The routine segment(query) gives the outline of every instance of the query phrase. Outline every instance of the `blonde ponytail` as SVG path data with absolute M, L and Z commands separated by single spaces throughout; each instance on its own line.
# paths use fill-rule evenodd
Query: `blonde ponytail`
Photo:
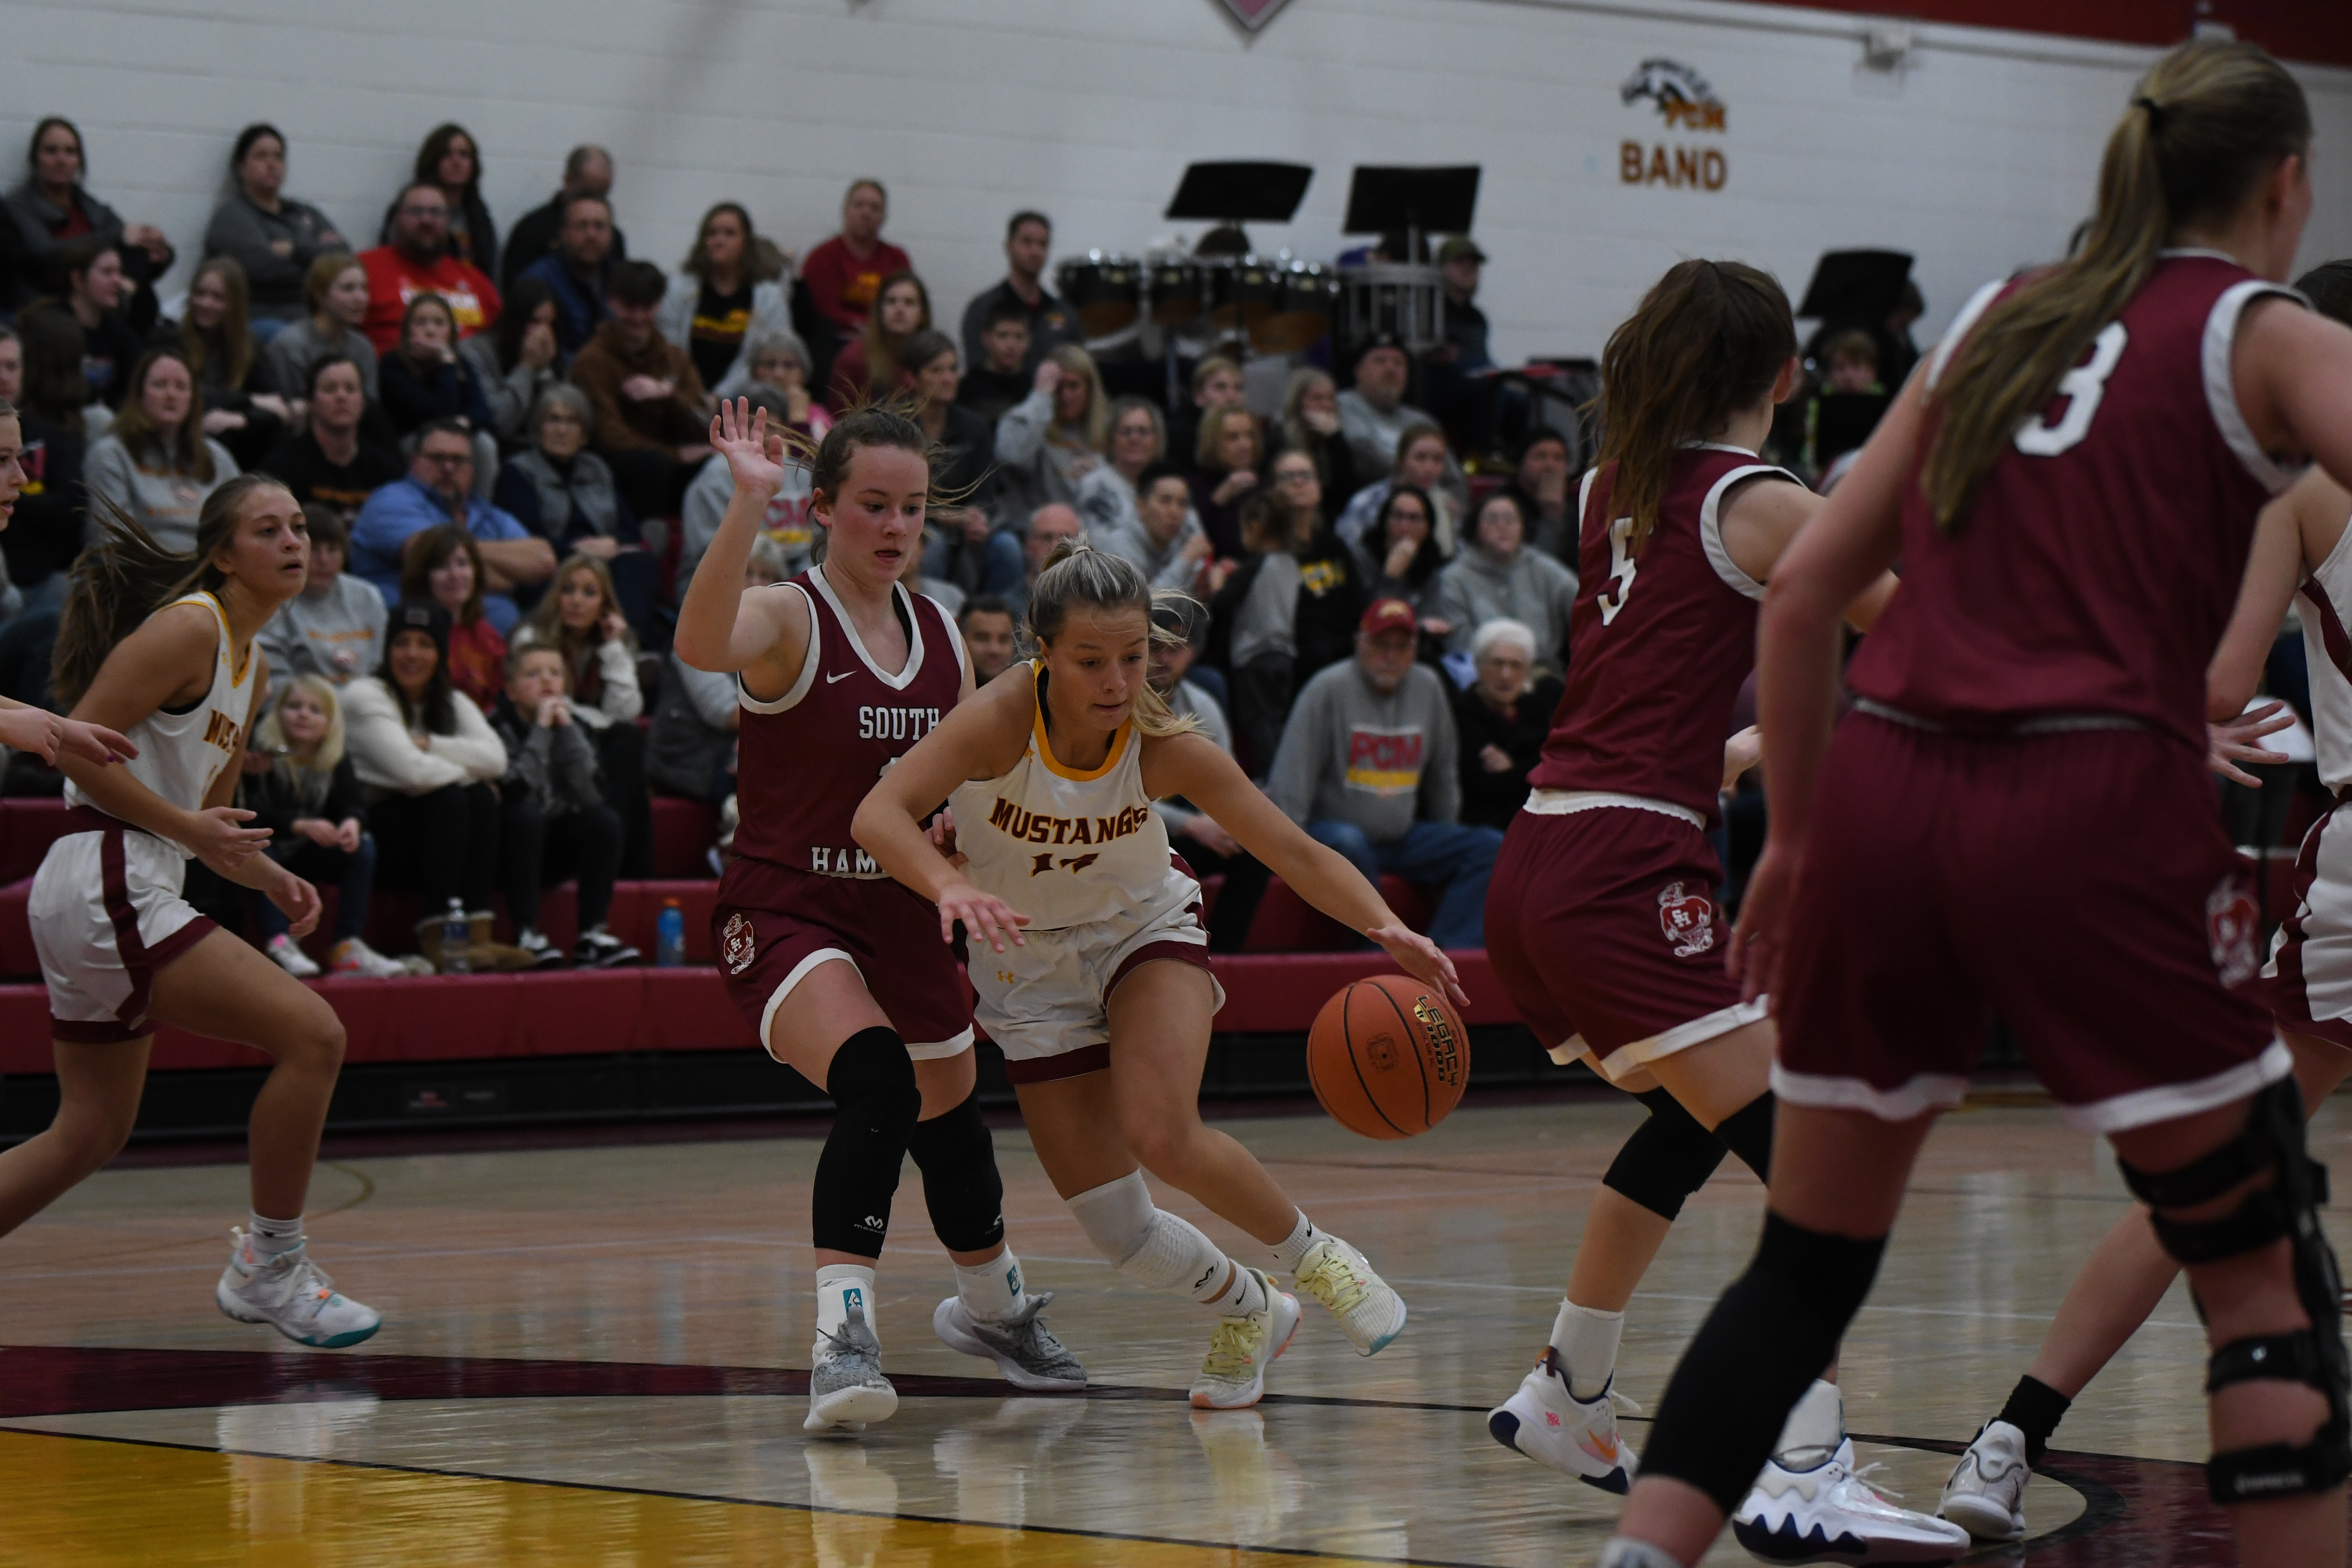
M 1026 629 L 1029 638 L 1041 647 L 1060 632 L 1074 606 L 1107 612 L 1134 609 L 1143 613 L 1152 647 L 1170 647 L 1184 639 L 1159 623 L 1151 612 L 1161 604 L 1195 604 L 1188 596 L 1171 590 L 1152 591 L 1139 568 L 1124 558 L 1097 550 L 1083 540 L 1072 538 L 1058 543 L 1039 573 L 1029 601 Z M 1137 700 L 1132 718 L 1138 731 L 1150 739 L 1200 731 L 1194 716 L 1175 714 L 1147 679 Z

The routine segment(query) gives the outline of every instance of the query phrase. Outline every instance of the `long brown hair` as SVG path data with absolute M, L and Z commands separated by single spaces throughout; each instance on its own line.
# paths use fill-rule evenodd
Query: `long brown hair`
M 1769 395 L 1782 366 L 1797 351 L 1795 329 L 1788 297 L 1772 275 L 1745 263 L 1702 260 L 1678 262 L 1654 286 L 1634 313 L 1612 332 L 1603 352 L 1601 393 L 1591 406 L 1605 408 L 1605 432 L 1598 461 L 1616 466 L 1611 494 L 1611 510 L 1633 521 L 1628 549 L 1637 553 L 1657 524 L 1671 461 L 1681 446 L 1720 430 L 1732 416 Z
M 224 363 L 221 384 L 233 388 L 243 387 L 256 356 L 254 342 L 249 327 L 249 289 L 246 270 L 235 258 L 224 255 L 211 258 L 197 266 L 190 285 L 191 295 L 196 282 L 210 275 L 218 278 L 226 299 L 223 319 L 210 333 L 197 327 L 192 318 L 192 306 L 183 318 L 180 340 L 193 379 L 202 380 L 205 364 L 216 350 Z
M 110 431 L 138 462 L 152 455 L 161 458 L 170 471 L 189 473 L 207 485 L 216 477 L 211 444 L 202 431 L 205 410 L 202 390 L 188 355 L 176 346 L 160 346 L 147 350 L 133 365 L 127 380 L 125 396 Z M 144 386 L 155 364 L 166 359 L 179 363 L 190 376 L 190 405 L 168 445 L 143 408 Z
M 2062 377 L 2083 358 L 2094 339 L 2148 280 L 2175 229 L 2188 221 L 2225 216 L 2236 208 L 2282 158 L 2307 151 L 2312 123 L 2301 87 L 2273 58 L 2252 43 L 2201 40 L 2179 47 L 2159 59 L 2136 87 L 2131 103 L 2110 136 L 2101 167 L 2096 211 L 2079 251 L 2017 289 L 1987 310 L 1927 396 L 1942 416 L 1927 456 L 1922 485 L 1939 529 L 1957 528 L 1977 487 L 2008 448 L 2021 426 L 2050 402 Z
M 934 321 L 928 289 L 915 272 L 902 268 L 885 277 L 875 292 L 874 304 L 862 332 L 867 362 L 867 389 L 851 389 L 853 394 L 869 391 L 874 398 L 888 398 L 899 390 L 903 371 L 898 353 L 916 333 L 931 329 Z M 883 328 L 881 303 L 891 289 L 903 283 L 914 287 L 922 316 L 914 331 L 895 337 Z
M 282 481 L 266 474 L 247 473 L 228 479 L 206 496 L 200 510 L 194 554 L 183 555 L 166 549 L 111 500 L 93 491 L 89 498 L 98 537 L 76 560 L 70 569 L 53 654 L 51 687 L 59 707 L 69 710 L 85 694 L 113 648 L 157 609 L 191 592 L 216 592 L 227 578 L 214 558 L 233 539 L 245 498 L 262 488 L 286 489 Z
M 460 551 L 467 554 L 475 575 L 472 589 L 465 604 L 450 615 L 454 626 L 469 627 L 478 623 L 484 612 L 487 573 L 478 544 L 466 526 L 453 521 L 418 531 L 406 542 L 401 552 L 400 593 L 402 599 L 438 604 L 432 592 L 430 575 Z

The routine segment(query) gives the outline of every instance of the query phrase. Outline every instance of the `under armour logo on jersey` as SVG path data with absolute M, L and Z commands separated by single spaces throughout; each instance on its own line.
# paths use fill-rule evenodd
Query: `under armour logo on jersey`
M 1093 864 L 1100 858 L 1098 854 L 1091 853 L 1081 856 L 1061 858 L 1059 863 L 1062 868 L 1076 873 Z M 1049 852 L 1033 857 L 1032 878 L 1053 870 L 1056 858 Z

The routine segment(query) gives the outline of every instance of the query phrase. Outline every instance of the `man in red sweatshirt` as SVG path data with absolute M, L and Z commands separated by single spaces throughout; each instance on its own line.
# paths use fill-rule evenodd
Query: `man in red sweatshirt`
M 499 291 L 484 272 L 448 252 L 448 205 L 439 186 L 423 182 L 405 188 L 394 211 L 392 244 L 363 251 L 358 258 L 367 276 L 371 300 L 361 329 L 381 354 L 397 345 L 401 323 L 409 301 L 420 293 L 436 293 L 449 302 L 459 337 L 469 337 L 494 325 L 500 307 Z
M 815 309 L 836 325 L 845 340 L 862 331 L 883 279 L 896 271 L 911 269 L 911 261 L 904 251 L 879 237 L 887 215 L 887 195 L 878 181 L 860 179 L 848 189 L 844 201 L 842 232 L 812 248 L 802 265 L 802 277 Z

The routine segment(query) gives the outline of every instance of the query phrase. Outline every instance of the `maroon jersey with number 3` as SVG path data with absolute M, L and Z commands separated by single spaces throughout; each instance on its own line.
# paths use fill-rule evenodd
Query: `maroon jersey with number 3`
M 738 782 L 740 818 L 733 854 L 795 872 L 876 879 L 887 877 L 856 844 L 849 831 L 856 810 L 883 772 L 932 729 L 959 699 L 962 674 L 961 642 L 953 622 L 937 603 L 898 585 L 893 599 L 910 649 L 902 670 L 890 674 L 869 655 L 819 564 L 790 579 L 785 589 L 801 593 L 809 604 L 812 631 L 801 673 L 792 690 L 770 703 L 741 690 Z
M 1937 530 L 1915 472 L 1904 500 L 1902 586 L 1850 666 L 1848 682 L 1857 695 L 1918 720 L 1961 731 L 2001 731 L 2036 715 L 2111 714 L 2136 719 L 2204 751 L 2205 669 L 2235 602 L 2258 510 L 2295 476 L 2259 447 L 2235 400 L 2231 350 L 2244 308 L 2267 295 L 2301 299 L 2215 252 L 2170 252 L 1996 462 L 1953 533 Z M 1954 349 L 2005 286 L 1990 285 L 1969 302 L 1929 365 L 1931 387 Z M 1935 428 L 1932 416 L 1919 445 L 1923 463 Z
M 1714 819 L 1732 709 L 1754 661 L 1757 612 L 1764 588 L 1734 563 L 1722 542 L 1720 512 L 1733 488 L 1750 479 L 1799 482 L 1743 448 L 1709 444 L 1685 447 L 1673 458 L 1656 525 L 1638 552 L 1629 552 L 1632 518 L 1615 515 L 1612 465 L 1588 472 L 1580 495 L 1581 587 L 1572 610 L 1568 683 L 1529 785 L 1539 790 L 1612 793 L 1669 802 Z

